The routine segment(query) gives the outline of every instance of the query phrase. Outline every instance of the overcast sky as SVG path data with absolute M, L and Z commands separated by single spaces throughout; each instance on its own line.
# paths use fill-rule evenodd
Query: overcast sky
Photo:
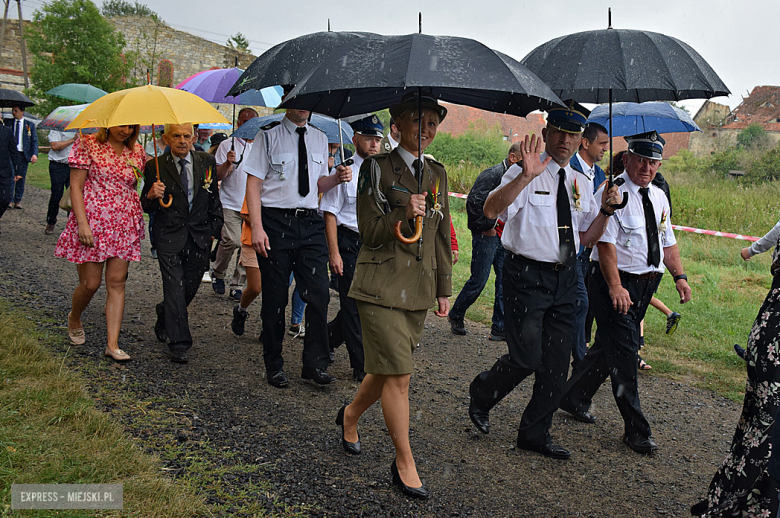
M 520 60 L 535 47 L 553 38 L 575 32 L 607 28 L 607 7 L 612 7 L 613 28 L 647 30 L 678 38 L 693 47 L 714 69 L 732 92 L 732 96 L 713 99 L 734 108 L 755 85 L 780 85 L 780 38 L 777 26 L 780 19 L 780 2 L 776 0 L 720 0 L 641 3 L 624 1 L 580 0 L 501 1 L 489 0 L 409 1 L 380 2 L 339 0 L 328 3 L 322 0 L 251 1 L 247 0 L 139 0 L 154 10 L 172 27 L 224 44 L 229 36 L 241 31 L 251 42 L 251 50 L 256 55 L 278 43 L 304 34 L 326 30 L 329 18 L 333 30 L 374 32 L 382 34 L 409 34 L 418 30 L 418 12 L 423 12 L 423 33 L 472 38 Z M 42 0 L 23 0 L 25 19 L 43 4 Z M 693 113 L 702 101 L 685 102 Z

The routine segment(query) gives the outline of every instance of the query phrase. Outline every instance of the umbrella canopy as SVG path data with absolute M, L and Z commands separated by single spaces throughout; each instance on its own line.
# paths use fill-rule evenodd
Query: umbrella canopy
M 65 129 L 76 129 L 83 126 L 109 127 L 123 125 L 174 124 L 210 122 L 228 123 L 227 119 L 208 103 L 197 96 L 181 90 L 150 85 L 122 90 L 102 97 L 88 106 Z
M 262 54 L 254 61 L 238 79 L 230 90 L 228 95 L 236 95 L 251 89 L 262 89 L 266 87 L 278 85 L 294 85 L 322 61 L 331 51 L 344 45 L 354 45 L 367 38 L 378 36 L 372 33 L 352 32 L 332 32 L 328 31 L 309 34 L 283 42 L 273 47 Z
M 613 92 L 611 102 L 636 102 L 709 98 L 731 94 L 729 90 L 707 62 L 691 47 L 678 39 L 654 32 L 607 28 L 609 29 L 582 32 L 556 38 L 532 50 L 521 62 L 543 80 L 560 98 L 599 104 L 610 102 L 609 92 Z
M 38 126 L 39 129 L 43 129 L 63 131 L 85 108 L 89 106 L 89 103 L 84 104 L 67 106 L 62 106 L 55 108 L 49 115 L 48 114 Z
M 85 103 L 90 103 L 107 94 L 108 92 L 88 84 L 67 83 L 56 87 L 45 92 L 45 94 L 78 102 Z
M 16 106 L 20 106 L 26 108 L 36 105 L 29 98 L 20 92 L 13 90 L 2 88 L 0 88 L 0 107 L 5 108 L 10 108 Z
M 659 133 L 671 133 L 701 131 L 699 127 L 687 112 L 664 102 L 628 103 L 613 103 L 612 110 L 612 136 L 623 136 L 634 135 L 655 130 Z M 586 122 L 590 123 L 595 122 L 605 127 L 609 126 L 609 107 L 604 104 L 595 108 Z
M 178 84 L 175 88 L 192 93 L 209 102 L 229 104 L 275 107 L 281 103 L 282 87 L 276 86 L 260 89 L 252 89 L 235 96 L 229 96 L 228 92 L 244 71 L 238 68 L 229 68 L 209 70 L 195 74 Z
M 339 124 L 335 119 L 322 115 L 316 114 L 312 114 L 310 124 L 324 132 L 328 138 L 328 142 L 335 144 L 344 141 L 351 142 L 354 132 L 348 124 L 341 124 L 341 139 L 339 136 Z M 230 136 L 247 139 L 254 139 L 261 128 L 273 122 L 280 121 L 284 118 L 285 113 L 280 113 L 262 117 L 256 117 L 247 121 Z
M 524 116 L 532 111 L 545 109 L 562 104 L 556 95 L 530 71 L 510 57 L 493 50 L 474 40 L 456 37 L 411 34 L 403 36 L 373 36 L 364 38 L 359 44 L 347 44 L 330 53 L 304 78 L 300 80 L 281 107 L 306 109 L 335 117 L 341 117 L 383 109 L 398 103 L 413 88 L 445 101 L 466 105 L 490 111 Z

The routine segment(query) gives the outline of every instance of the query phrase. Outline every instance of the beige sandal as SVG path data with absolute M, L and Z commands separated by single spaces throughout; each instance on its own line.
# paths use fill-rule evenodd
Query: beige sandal
M 68 327 L 68 334 L 71 341 L 73 345 L 81 345 L 85 344 L 85 332 L 83 327 L 79 328 L 72 328 Z M 69 324 L 71 312 L 68 315 L 68 326 Z
M 111 357 L 116 361 L 126 361 L 132 359 L 127 353 L 120 349 L 113 351 L 106 349 L 105 352 L 105 356 Z

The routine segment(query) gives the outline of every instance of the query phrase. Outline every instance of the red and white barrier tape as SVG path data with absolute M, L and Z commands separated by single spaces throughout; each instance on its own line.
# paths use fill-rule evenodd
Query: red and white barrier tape
M 759 237 L 749 236 L 738 234 L 708 230 L 677 225 L 672 225 L 672 228 L 675 230 L 715 236 L 719 237 L 723 237 L 754 242 L 759 240 Z M 467 195 L 459 193 L 450 192 L 449 195 L 456 198 L 467 199 Z

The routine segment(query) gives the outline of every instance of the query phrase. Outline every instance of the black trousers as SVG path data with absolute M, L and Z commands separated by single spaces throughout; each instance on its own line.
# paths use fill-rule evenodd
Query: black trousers
M 49 171 L 51 183 L 51 191 L 47 213 L 47 223 L 52 225 L 56 224 L 59 211 L 59 203 L 63 195 L 65 188 L 69 187 L 70 175 L 70 167 L 68 163 L 49 161 Z
M 12 201 L 14 184 L 13 177 L 13 172 L 10 172 L 11 176 L 0 176 L 0 218 L 1 218 Z
M 530 444 L 538 445 L 550 443 L 549 429 L 565 385 L 575 327 L 574 320 L 577 291 L 576 263 L 572 261 L 570 265 L 556 271 L 547 266 L 534 264 L 521 256 L 509 253 L 503 264 L 505 325 L 508 353 L 500 358 L 490 370 L 480 373 L 470 385 L 470 394 L 477 407 L 487 412 L 530 374 L 535 374 L 533 394 L 523 414 L 518 433 L 518 440 Z
M 176 253 L 168 253 L 158 250 L 158 259 L 162 277 L 164 301 L 156 306 L 158 317 L 163 317 L 171 348 L 178 348 L 189 349 L 193 343 L 189 328 L 187 308 L 195 296 L 201 283 L 203 274 L 208 269 L 208 249 L 199 247 L 189 234 L 184 248 Z
M 329 345 L 333 348 L 337 347 L 342 343 L 346 343 L 350 361 L 350 366 L 354 369 L 364 370 L 364 356 L 360 318 L 355 300 L 349 297 L 348 293 L 353 280 L 358 253 L 362 244 L 358 233 L 339 225 L 337 229 L 338 246 L 343 265 L 343 275 L 337 276 L 340 307 L 338 314 L 328 325 Z
M 270 372 L 283 369 L 282 342 L 285 330 L 285 311 L 288 301 L 289 274 L 293 272 L 301 299 L 306 303 L 305 316 L 306 331 L 302 357 L 303 367 L 326 369 L 328 364 L 327 311 L 329 300 L 328 255 L 324 221 L 317 213 L 297 217 L 288 210 L 262 207 L 262 225 L 271 245 L 266 259 L 258 254 L 258 263 L 263 283 L 261 316 L 262 328 L 260 339 L 263 345 L 265 366 Z
M 661 276 L 651 279 L 642 279 L 637 276 L 620 272 L 621 285 L 628 291 L 633 304 L 625 316 L 614 310 L 608 287 L 598 263 L 592 261 L 589 297 L 597 325 L 595 340 L 585 357 L 574 370 L 565 390 L 564 400 L 577 411 L 586 411 L 590 408 L 593 397 L 607 377 L 611 378 L 613 395 L 624 421 L 626 434 L 638 433 L 645 437 L 651 436 L 650 426 L 642 412 L 638 396 L 637 373 L 639 342 L 639 324 L 644 317 L 651 298 L 657 289 Z

